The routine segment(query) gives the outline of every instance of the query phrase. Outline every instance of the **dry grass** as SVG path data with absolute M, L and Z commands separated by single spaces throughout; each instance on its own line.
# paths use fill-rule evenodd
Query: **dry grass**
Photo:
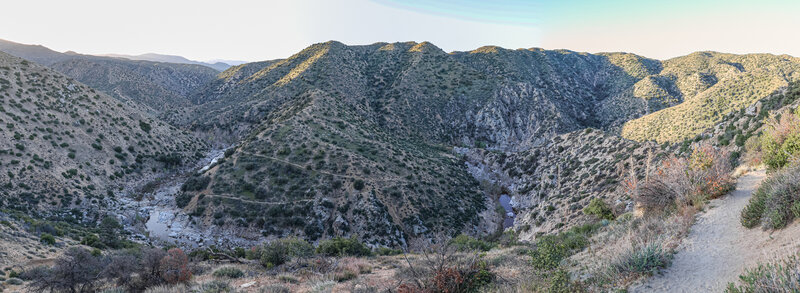
M 572 259 L 574 269 L 573 273 L 588 285 L 591 290 L 607 290 L 611 288 L 623 288 L 635 281 L 650 274 L 667 264 L 672 253 L 686 235 L 694 220 L 695 208 L 687 205 L 672 213 L 653 213 L 640 218 L 634 218 L 630 214 L 624 215 L 594 236 L 588 249 L 576 255 Z

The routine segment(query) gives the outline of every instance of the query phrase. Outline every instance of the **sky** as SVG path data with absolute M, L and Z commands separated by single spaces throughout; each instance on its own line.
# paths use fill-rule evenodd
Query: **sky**
M 662 60 L 704 50 L 735 53 L 770 53 L 800 56 L 800 40 L 797 36 L 800 25 L 800 0 L 672 0 L 668 1 L 628 0 L 327 0 L 248 1 L 240 0 L 143 0 L 131 1 L 109 0 L 26 0 L 3 3 L 4 14 L 0 19 L 0 38 L 26 44 L 40 44 L 58 51 L 70 50 L 86 54 L 132 54 L 155 53 L 179 55 L 195 60 L 221 59 L 255 61 L 286 58 L 312 44 L 332 40 L 354 45 L 401 41 L 429 41 L 446 51 L 467 51 L 486 45 L 494 45 L 512 49 L 523 48 L 567 49 L 590 53 L 624 51 Z

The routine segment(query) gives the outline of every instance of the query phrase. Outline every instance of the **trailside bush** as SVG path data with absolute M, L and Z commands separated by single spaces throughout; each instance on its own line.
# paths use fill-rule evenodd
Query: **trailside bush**
M 612 264 L 612 269 L 617 275 L 630 274 L 654 274 L 660 269 L 665 267 L 669 264 L 671 255 L 668 251 L 664 250 L 659 242 L 655 242 L 636 247 L 622 255 Z
M 797 114 L 791 115 L 787 113 L 781 116 L 779 121 L 771 117 L 761 138 L 762 161 L 771 169 L 778 169 L 787 165 L 791 158 L 796 157 L 800 154 L 800 118 Z
M 261 247 L 259 260 L 264 267 L 271 268 L 285 263 L 296 257 L 307 257 L 313 255 L 314 249 L 312 245 L 304 240 L 296 238 L 281 238 L 265 244 Z
M 583 214 L 595 216 L 601 219 L 605 219 L 610 221 L 615 219 L 615 217 L 612 210 L 602 199 L 598 198 L 594 198 L 583 210 Z
M 317 252 L 329 256 L 367 256 L 371 255 L 371 250 L 364 244 L 357 239 L 353 238 L 344 238 L 339 237 L 321 241 L 317 248 Z
M 746 207 L 742 210 L 740 218 L 742 225 L 748 228 L 754 227 L 760 224 L 765 228 L 770 229 L 779 229 L 784 227 L 792 220 L 800 216 L 800 165 L 786 168 L 775 173 L 771 176 L 763 181 L 756 191 L 753 194 Z
M 737 286 L 733 283 L 728 283 L 725 293 L 775 292 L 800 292 L 800 257 L 797 255 L 792 255 L 787 259 L 770 263 L 760 264 L 756 268 L 747 269 L 745 273 L 739 276 L 739 280 L 740 286 Z
M 589 243 L 588 237 L 600 226 L 597 224 L 586 224 L 588 225 L 577 226 L 556 235 L 547 235 L 540 237 L 535 246 L 535 249 L 531 251 L 531 263 L 534 268 L 540 270 L 551 270 L 557 268 L 562 260 L 568 257 L 574 253 L 586 247 Z
M 707 200 L 721 196 L 730 191 L 734 185 L 733 178 L 731 177 L 732 167 L 729 154 L 726 150 L 717 148 L 706 143 L 694 147 L 692 153 L 688 158 L 673 156 L 662 161 L 660 166 L 649 176 L 649 180 L 637 184 L 633 196 L 637 203 L 644 209 L 648 211 L 663 210 L 677 203 L 695 206 L 700 206 Z

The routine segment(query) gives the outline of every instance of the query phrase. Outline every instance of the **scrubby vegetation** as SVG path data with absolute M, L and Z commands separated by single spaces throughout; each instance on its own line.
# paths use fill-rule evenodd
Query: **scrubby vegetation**
M 594 198 L 583 210 L 584 214 L 595 216 L 600 219 L 610 220 L 614 220 L 615 217 L 612 210 L 602 199 L 598 198 Z
M 694 147 L 692 154 L 688 158 L 676 156 L 672 156 L 662 161 L 660 166 L 641 183 L 638 178 L 630 177 L 626 181 L 629 190 L 633 191 L 633 196 L 642 209 L 648 212 L 670 209 L 677 207 L 688 205 L 696 207 L 702 207 L 705 201 L 724 195 L 735 186 L 731 176 L 732 168 L 727 150 L 714 147 L 709 144 L 702 144 Z
M 784 227 L 800 216 L 800 162 L 797 157 L 800 153 L 800 117 L 788 111 L 783 113 L 779 119 L 774 117 L 769 120 L 760 142 L 759 154 L 764 164 L 768 166 L 772 172 L 769 177 L 763 181 L 741 213 L 741 222 L 743 226 L 750 228 L 760 225 L 766 229 L 779 229 Z
M 21 274 L 21 278 L 30 282 L 29 287 L 35 291 L 42 292 L 48 291 L 57 292 L 94 292 L 110 284 L 133 291 L 139 291 L 163 284 L 185 283 L 192 277 L 188 267 L 188 260 L 181 250 L 176 248 L 165 251 L 155 248 L 147 248 L 140 250 L 122 251 L 104 255 L 96 251 L 91 251 L 77 247 L 73 247 L 66 250 L 63 255 L 57 259 L 52 267 L 40 266 L 25 271 Z
M 756 267 L 747 269 L 745 273 L 740 276 L 738 283 L 729 283 L 725 291 L 727 293 L 775 292 L 800 292 L 800 255 L 794 254 L 785 259 L 762 263 Z
M 800 218 L 800 166 L 791 166 L 771 174 L 769 178 L 765 179 L 753 194 L 746 207 L 742 210 L 741 217 L 741 224 L 749 229 L 760 225 L 766 229 L 779 229 L 784 227 L 794 219 Z
M 797 161 L 800 154 L 800 117 L 798 117 L 800 110 L 796 114 L 786 113 L 779 118 L 781 119 L 771 118 L 761 138 L 761 146 L 763 163 L 772 169 L 779 169 L 785 166 L 792 160 Z

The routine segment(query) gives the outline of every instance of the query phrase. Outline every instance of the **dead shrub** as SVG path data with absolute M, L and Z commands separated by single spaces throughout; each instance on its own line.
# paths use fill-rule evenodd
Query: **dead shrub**
M 168 251 L 166 256 L 160 261 L 163 279 L 168 283 L 172 284 L 179 283 L 187 283 L 191 278 L 191 273 L 188 267 L 188 258 L 180 248 L 173 248 Z
M 472 292 L 492 282 L 494 275 L 490 270 L 487 263 L 477 253 L 459 253 L 447 236 L 439 235 L 430 243 L 419 243 L 415 245 L 422 254 L 418 257 L 413 257 L 406 253 L 404 256 L 409 266 L 407 272 L 411 276 L 410 280 L 406 280 L 397 288 L 397 292 Z
M 673 156 L 663 160 L 658 168 L 649 176 L 647 181 L 637 184 L 632 197 L 647 211 L 663 210 L 674 204 L 700 206 L 707 200 L 722 196 L 733 188 L 733 180 L 731 176 L 732 168 L 727 151 L 714 147 L 709 144 L 705 143 L 694 147 L 693 152 L 688 158 Z

